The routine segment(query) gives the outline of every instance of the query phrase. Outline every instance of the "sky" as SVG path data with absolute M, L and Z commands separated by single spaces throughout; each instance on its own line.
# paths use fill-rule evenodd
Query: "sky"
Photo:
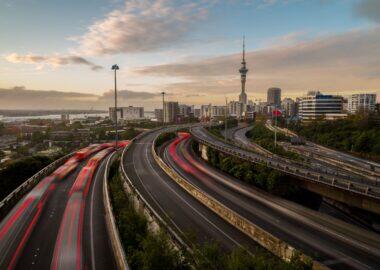
M 148 111 L 161 106 L 161 91 L 167 92 L 167 99 L 187 104 L 223 104 L 226 96 L 229 100 L 237 100 L 240 92 L 240 77 L 238 70 L 240 66 L 243 34 L 246 41 L 246 58 L 248 71 L 246 88 L 249 99 L 265 101 L 268 87 L 281 87 L 283 97 L 298 97 L 311 90 L 319 90 L 323 93 L 346 95 L 365 92 L 376 93 L 380 99 L 380 0 L 199 0 L 195 1 L 157 0 L 124 1 L 120 0 L 0 0 L 0 109 L 105 109 L 113 104 L 113 64 L 119 64 L 118 75 L 119 106 L 144 106 Z

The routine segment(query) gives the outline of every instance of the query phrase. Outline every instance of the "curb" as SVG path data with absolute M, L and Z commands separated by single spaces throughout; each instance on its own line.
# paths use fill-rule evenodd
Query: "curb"
M 130 269 L 126 259 L 125 251 L 124 250 L 120 239 L 120 235 L 118 229 L 116 225 L 115 218 L 113 214 L 113 209 L 110 200 L 108 186 L 108 180 L 110 165 L 114 162 L 117 157 L 117 152 L 113 152 L 107 159 L 103 181 L 103 201 L 105 208 L 105 214 L 106 224 L 107 230 L 111 244 L 115 257 L 118 269 L 124 269 L 128 270 Z
M 154 143 L 158 135 L 152 145 L 152 153 L 156 161 L 163 170 L 179 185 L 191 195 L 219 216 L 254 240 L 256 242 L 277 256 L 286 261 L 290 261 L 293 256 L 297 253 L 300 253 L 302 262 L 310 260 L 313 262 L 313 269 L 320 270 L 329 268 L 299 251 L 285 242 L 259 227 L 227 207 L 183 178 L 176 172 L 169 167 L 157 154 L 155 150 Z

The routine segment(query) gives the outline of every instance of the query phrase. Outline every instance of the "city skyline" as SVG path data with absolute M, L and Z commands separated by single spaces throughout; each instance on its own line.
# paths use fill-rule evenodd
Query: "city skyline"
M 379 99 L 380 72 L 379 68 L 380 52 L 379 2 L 372 0 L 326 1 L 204 1 L 189 3 L 185 1 L 95 1 L 85 4 L 68 1 L 60 7 L 43 1 L 3 1 L 0 13 L 2 43 L 0 47 L 0 106 L 4 109 L 91 109 L 105 109 L 112 103 L 112 76 L 110 68 L 114 62 L 120 65 L 119 85 L 121 106 L 136 105 L 143 106 L 150 110 L 160 106 L 160 93 L 163 89 L 168 92 L 168 99 L 196 105 L 207 104 L 211 95 L 215 104 L 224 104 L 224 99 L 237 100 L 241 89 L 239 72 L 242 36 L 246 35 L 246 60 L 249 71 L 246 86 L 248 99 L 265 101 L 266 92 L 269 87 L 281 87 L 283 97 L 295 97 L 304 95 L 308 90 L 319 90 L 325 93 L 345 95 L 367 92 L 376 93 Z M 61 15 L 62 10 L 72 9 L 75 4 L 77 9 L 67 20 Z M 47 15 L 43 18 L 38 18 L 39 11 Z M 34 26 L 38 31 L 30 31 Z M 297 19 L 291 16 L 297 14 Z

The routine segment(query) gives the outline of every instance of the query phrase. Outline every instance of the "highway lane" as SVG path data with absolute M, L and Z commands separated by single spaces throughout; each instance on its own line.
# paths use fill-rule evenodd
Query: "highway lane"
M 327 171 L 323 171 L 303 165 L 291 160 L 283 158 L 279 159 L 269 158 L 263 155 L 258 154 L 235 145 L 227 144 L 223 141 L 213 136 L 203 127 L 192 127 L 191 132 L 194 137 L 198 138 L 215 147 L 223 149 L 229 153 L 233 152 L 233 155 L 237 155 L 250 160 L 256 160 L 259 162 L 269 163 L 269 167 L 282 170 L 296 175 L 300 177 L 320 182 L 324 184 L 332 185 L 336 188 L 340 188 L 352 192 L 356 192 L 363 196 L 370 196 L 376 198 L 380 195 L 380 189 L 371 180 L 363 178 L 359 180 L 353 177 L 343 177 L 340 175 L 332 175 Z
M 334 269 L 343 269 L 347 268 L 360 269 L 373 269 L 380 264 L 379 254 L 380 236 L 358 228 L 290 202 L 273 196 L 240 182 L 233 178 L 218 171 L 201 161 L 190 152 L 189 140 L 183 140 L 174 150 L 167 147 L 164 153 L 164 160 L 168 164 L 187 180 L 209 194 L 222 203 L 266 230 L 312 256 L 317 257 Z
M 105 208 L 103 200 L 103 179 L 108 156 L 102 160 L 93 178 L 93 182 L 89 191 L 87 198 L 85 213 L 83 242 L 84 244 L 84 256 L 88 259 L 90 267 L 88 268 L 93 270 L 100 269 L 117 269 L 116 263 L 110 242 L 108 236 L 105 217 Z
M 188 234 L 194 235 L 200 243 L 211 240 L 219 242 L 224 249 L 230 250 L 238 246 L 244 246 L 253 247 L 257 245 L 248 237 L 222 219 L 190 195 L 174 182 L 159 166 L 155 161 L 152 155 L 151 150 L 153 139 L 162 131 L 157 131 L 146 135 L 133 143 L 128 150 L 122 162 L 128 176 L 138 190 L 142 195 L 161 217 L 165 219 L 168 223 L 185 241 L 189 243 Z
M 50 269 L 52 262 L 54 250 L 57 242 L 57 238 L 60 226 L 70 197 L 69 193 L 80 172 L 87 163 L 88 159 L 80 163 L 75 171 L 57 183 L 54 192 L 52 192 L 49 202 L 43 211 L 41 217 L 31 235 L 16 267 L 18 269 Z M 88 194 L 86 207 L 84 209 L 84 217 L 83 252 L 86 264 L 88 269 L 116 269 L 113 253 L 109 242 L 105 225 L 103 200 L 102 193 L 102 187 L 106 158 L 100 164 L 93 177 L 93 181 Z
M 357 157 L 340 151 L 334 150 L 312 142 L 308 141 L 307 140 L 306 145 L 295 146 L 291 145 L 286 145 L 292 148 L 298 149 L 302 151 L 314 154 L 322 157 L 329 158 L 346 166 L 351 166 L 356 169 L 360 170 L 364 174 L 368 174 L 369 176 L 373 176 L 380 177 L 380 164 L 376 162 Z M 277 131 L 292 136 L 296 136 L 296 134 L 284 128 L 275 127 L 269 123 L 266 123 L 266 127 L 271 130 L 277 129 Z
M 351 180 L 360 182 L 364 181 L 363 176 L 354 172 L 346 170 L 341 166 L 336 166 L 320 160 L 311 157 L 307 157 L 311 162 L 307 163 L 303 162 L 302 161 L 301 166 L 309 167 L 331 175 L 337 175 Z M 257 144 L 252 142 L 248 137 L 247 139 L 246 133 L 254 127 L 250 126 L 245 128 L 236 129 L 232 135 L 235 141 L 239 144 L 248 149 L 253 149 L 254 151 L 272 158 L 276 159 L 281 160 L 281 157 L 273 154 L 269 151 Z M 282 141 L 277 143 L 282 144 Z M 296 161 L 293 162 L 296 163 Z
M 49 199 L 49 203 L 46 204 L 41 216 L 28 241 L 17 265 L 16 264 L 16 269 L 50 269 L 51 262 L 53 255 L 54 248 L 59 228 L 68 199 L 68 193 L 78 174 L 85 165 L 87 161 L 86 159 L 85 161 L 81 162 L 76 170 L 65 178 L 58 182 L 55 189 L 52 193 Z

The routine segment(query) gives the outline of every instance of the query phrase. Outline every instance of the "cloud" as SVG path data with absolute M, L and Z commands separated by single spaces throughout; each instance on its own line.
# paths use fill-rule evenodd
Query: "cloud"
M 47 56 L 43 56 L 30 54 L 24 55 L 20 55 L 16 53 L 13 53 L 5 56 L 5 60 L 12 63 L 20 63 L 33 64 L 37 65 L 37 68 L 42 68 L 46 64 L 56 68 L 64 65 L 68 65 L 72 64 L 77 65 L 84 65 L 92 68 L 90 69 L 96 71 L 104 68 L 91 62 L 82 57 L 72 55 L 70 56 L 61 56 L 57 55 Z
M 205 17 L 207 12 L 207 1 L 193 2 L 181 1 L 176 3 L 169 0 L 133 0 L 131 1 L 126 1 L 123 9 L 112 11 L 102 19 L 94 22 L 82 37 L 77 37 L 80 52 L 89 55 L 98 55 L 155 51 L 170 46 L 184 40 L 188 33 L 197 22 Z
M 247 89 L 249 94 L 262 95 L 269 86 L 278 85 L 289 94 L 301 93 L 311 89 L 319 89 L 327 91 L 352 91 L 369 89 L 375 91 L 380 89 L 380 62 L 380 27 L 370 29 L 353 31 L 344 34 L 315 39 L 310 41 L 299 41 L 294 44 L 281 47 L 277 46 L 261 50 L 246 53 L 246 58 L 248 65 Z M 221 95 L 232 93 L 238 94 L 240 86 L 238 70 L 240 66 L 241 53 L 216 57 L 190 62 L 180 62 L 169 64 L 143 67 L 135 72 L 152 76 L 172 76 L 182 78 L 185 82 L 169 85 L 168 89 L 174 88 L 176 92 L 185 93 L 191 91 L 191 93 L 212 93 Z
M 97 109 L 107 109 L 108 107 L 113 105 L 114 95 L 113 91 L 107 91 L 101 95 L 76 92 L 68 92 L 52 90 L 32 90 L 28 89 L 23 86 L 16 86 L 11 88 L 0 88 L 0 108 L 5 109 L 25 109 L 29 110 L 48 109 L 88 109 L 92 108 Z M 139 105 L 153 108 L 154 104 L 161 104 L 160 93 L 142 92 L 143 91 L 138 92 L 127 90 L 120 90 L 118 93 L 118 98 L 119 106 Z
M 380 1 L 378 0 L 361 0 L 356 6 L 354 11 L 357 16 L 368 19 L 377 23 L 380 23 Z
M 117 91 L 118 99 L 131 100 L 143 100 L 152 99 L 160 96 L 160 93 L 155 93 L 138 91 L 122 90 Z M 107 100 L 113 100 L 114 98 L 114 90 L 110 90 L 107 92 L 103 93 L 103 94 L 100 98 L 100 99 Z

